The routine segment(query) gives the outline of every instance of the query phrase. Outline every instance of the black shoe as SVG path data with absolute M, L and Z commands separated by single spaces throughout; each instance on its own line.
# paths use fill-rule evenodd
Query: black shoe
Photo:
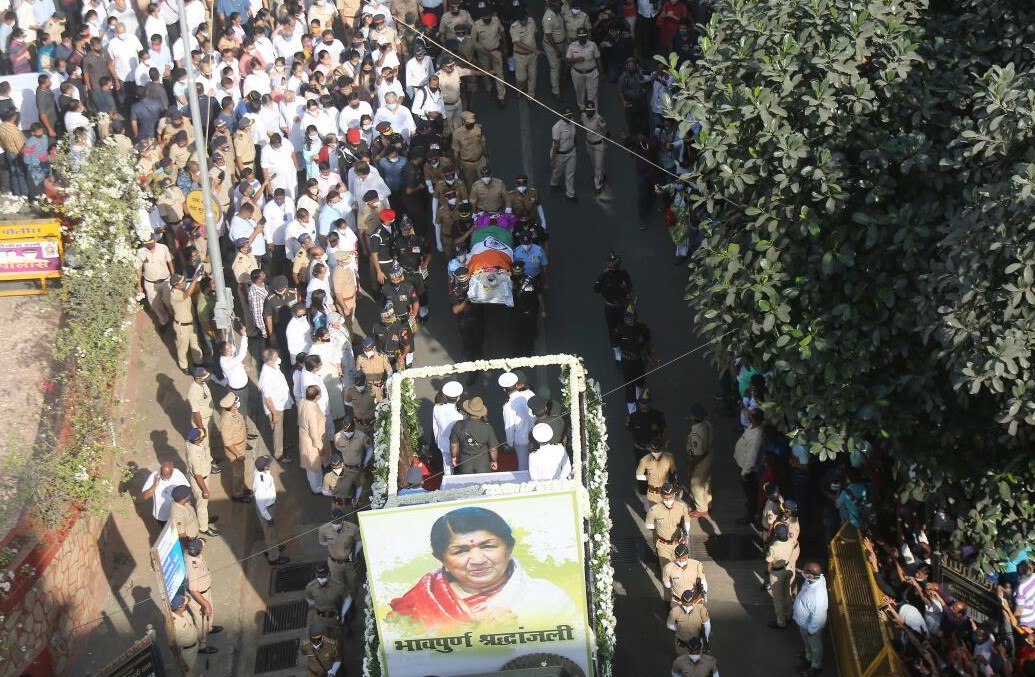
M 680 265 L 686 262 L 688 258 L 687 256 L 677 256 L 674 261 L 674 265 Z
M 577 196 L 572 195 L 574 196 L 566 196 L 566 199 L 571 202 L 577 204 L 578 200 Z
M 210 468 L 210 474 L 217 475 L 221 473 L 222 472 L 220 468 L 214 463 L 213 463 Z
M 277 459 L 276 460 L 281 464 L 289 464 L 293 462 L 293 458 L 287 456 L 283 456 Z
M 249 440 L 258 438 L 258 434 L 253 432 L 247 434 L 247 439 L 249 439 Z
M 197 653 L 204 654 L 214 654 L 218 652 L 218 649 L 214 647 L 209 646 L 199 649 Z
M 281 556 L 274 560 L 268 560 L 268 563 L 272 566 L 277 566 L 284 565 L 290 562 L 290 558 L 285 556 Z
M 780 625 L 775 622 L 771 621 L 767 623 L 767 627 L 778 630 L 786 630 L 788 627 L 788 625 Z
M 506 99 L 497 99 L 499 107 L 502 109 L 502 108 L 506 108 Z
M 215 523 L 218 522 L 219 517 L 217 516 L 219 515 L 210 515 L 208 519 L 208 522 L 210 525 Z
M 208 634 L 217 634 L 223 631 L 223 626 L 216 625 L 209 628 Z
M 558 192 L 562 190 L 562 186 L 558 185 L 550 184 L 550 188 L 549 186 L 551 192 Z
M 220 532 L 214 528 L 210 527 L 210 528 L 204 531 L 200 531 L 200 533 L 206 536 L 211 537 L 216 537 L 220 536 Z
M 251 444 L 249 443 L 247 444 L 246 445 L 246 450 L 253 450 L 254 448 L 255 447 Z
M 252 503 L 253 501 L 252 497 L 248 495 L 244 495 L 236 497 L 231 497 L 231 501 L 241 503 Z

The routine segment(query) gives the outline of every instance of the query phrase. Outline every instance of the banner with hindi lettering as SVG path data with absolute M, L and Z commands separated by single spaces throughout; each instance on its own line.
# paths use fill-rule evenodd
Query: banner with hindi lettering
M 586 677 L 592 677 L 582 529 L 575 490 L 471 499 L 363 512 L 358 515 L 386 677 L 422 677 L 426 675 L 455 675 L 499 671 L 521 655 L 550 654 L 566 659 L 565 665 L 578 667 Z

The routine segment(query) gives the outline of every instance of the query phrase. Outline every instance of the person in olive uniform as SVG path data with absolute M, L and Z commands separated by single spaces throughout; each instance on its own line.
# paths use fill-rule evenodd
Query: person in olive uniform
M 404 333 L 409 331 L 408 326 L 404 326 L 397 320 L 394 305 L 389 302 L 381 309 L 380 322 L 374 326 L 371 333 L 377 349 L 395 364 L 396 369 L 402 371 L 405 367 L 403 353 Z
M 658 362 L 649 328 L 638 320 L 635 309 L 630 303 L 623 312 L 623 322 L 616 327 L 613 336 L 613 342 L 617 349 L 618 365 L 622 372 L 628 413 L 632 414 L 636 407 L 636 400 L 646 387 L 645 375 L 647 363 L 656 366 Z
M 660 447 L 666 446 L 668 441 L 667 421 L 664 413 L 653 408 L 651 395 L 649 390 L 645 389 L 637 399 L 636 410 L 627 416 L 626 425 L 632 435 L 634 456 L 638 459 L 647 451 L 652 442 L 660 439 Z
M 667 481 L 661 488 L 661 501 L 652 505 L 645 518 L 645 526 L 652 535 L 653 545 L 658 557 L 660 571 L 664 571 L 666 565 L 675 559 L 675 547 L 687 539 L 690 521 L 689 506 L 675 498 L 675 487 Z
M 529 186 L 528 175 L 522 174 L 515 177 L 513 189 L 506 193 L 506 205 L 519 219 L 525 215 L 538 225 L 545 229 L 547 224 L 538 192 L 536 188 Z
M 336 640 L 325 636 L 327 629 L 321 622 L 313 622 L 309 627 L 308 640 L 301 643 L 301 652 L 305 659 L 306 674 L 315 677 L 336 677 L 341 666 L 341 656 L 340 649 Z
M 183 675 L 188 676 L 198 674 L 196 666 L 199 653 L 199 636 L 198 627 L 194 616 L 188 608 L 187 600 L 184 594 L 176 594 L 169 603 L 172 611 L 173 637 Z
M 703 653 L 703 641 L 698 637 L 691 637 L 687 643 L 687 653 L 678 656 L 673 663 L 671 670 L 673 677 L 719 677 L 719 673 L 717 661 L 713 656 Z
M 468 298 L 469 273 L 467 267 L 461 266 L 454 273 L 449 295 L 452 312 L 457 321 L 461 342 L 461 356 L 464 361 L 470 361 L 481 359 L 484 339 L 484 309 L 481 305 L 471 302 Z M 468 385 L 472 384 L 477 377 L 477 372 L 471 371 L 468 376 Z
M 796 542 L 791 540 L 788 525 L 779 522 L 775 527 L 773 533 L 773 538 L 767 549 L 765 558 L 768 581 L 772 595 L 776 620 L 768 624 L 771 628 L 780 629 L 786 629 L 791 619 L 792 609 L 791 585 L 794 575 L 791 565 L 794 558 Z
M 488 412 L 480 396 L 464 401 L 462 408 L 466 415 L 464 419 L 455 423 L 450 434 L 450 445 L 454 474 L 488 473 L 497 470 L 497 458 L 499 443 L 492 425 L 485 420 Z
M 666 565 L 662 573 L 661 579 L 665 592 L 665 596 L 671 598 L 666 601 L 666 605 L 679 604 L 683 594 L 687 590 L 697 589 L 705 594 L 707 593 L 707 584 L 702 563 L 690 557 L 689 549 L 686 544 L 680 543 L 674 548 L 675 560 Z
M 632 296 L 633 284 L 628 272 L 621 268 L 621 259 L 613 250 L 608 254 L 607 263 L 607 269 L 597 277 L 593 285 L 594 292 L 601 294 L 604 301 L 604 313 L 609 339 L 617 366 L 621 366 L 621 354 L 616 342 L 616 331 L 623 319 L 623 313 Z
M 192 493 L 189 487 L 185 485 L 174 486 L 171 492 L 172 502 L 170 509 L 169 520 L 175 527 L 182 543 L 197 538 L 200 532 L 199 521 L 196 511 L 191 503 Z
M 335 637 L 339 637 L 341 610 L 347 593 L 343 583 L 330 577 L 328 566 L 324 563 L 315 564 L 315 578 L 305 586 L 305 599 L 312 613 L 313 621 L 323 624 L 327 632 Z
M 673 605 L 666 622 L 667 627 L 675 633 L 675 650 L 677 655 L 689 654 L 691 643 L 694 639 L 701 641 L 701 646 L 707 643 L 710 637 L 711 627 L 710 618 L 702 596 L 694 589 L 684 590 L 678 605 Z
M 187 434 L 187 441 L 185 453 L 186 459 L 187 474 L 195 500 L 195 507 L 199 525 L 199 533 L 214 537 L 220 534 L 210 526 L 218 520 L 217 515 L 210 515 L 208 508 L 210 494 L 208 483 L 213 465 L 206 432 L 200 428 L 192 427 Z
M 217 648 L 207 646 L 207 635 L 216 634 L 223 631 L 223 626 L 213 625 L 214 613 L 210 591 L 213 584 L 212 573 L 203 554 L 203 541 L 199 539 L 191 539 L 185 546 L 186 589 L 189 596 L 188 602 L 196 620 L 200 619 L 200 626 L 198 638 L 200 648 L 198 653 L 207 654 L 217 653 Z
M 347 596 L 356 592 L 357 578 L 355 566 L 356 545 L 360 537 L 359 528 L 354 524 L 344 519 L 344 511 L 335 508 L 332 512 L 332 520 L 319 528 L 318 535 L 320 545 L 326 547 L 328 555 L 327 565 L 333 579 L 344 585 Z
M 397 321 L 404 329 L 401 338 L 400 351 L 403 357 L 405 366 L 411 366 L 413 359 L 414 337 L 420 305 L 416 290 L 410 283 L 406 281 L 404 271 L 398 262 L 393 262 L 388 269 L 389 275 L 389 280 L 381 289 L 382 302 L 393 305 Z
M 374 340 L 371 336 L 363 337 L 361 346 L 362 352 L 356 356 L 356 370 L 365 374 L 365 383 L 370 389 L 375 402 L 381 401 L 386 395 L 384 387 L 386 383 L 388 375 L 393 372 L 392 362 L 386 355 L 378 350 Z
M 362 478 L 361 473 L 366 450 L 370 443 L 370 439 L 367 433 L 361 430 L 357 432 L 356 425 L 351 418 L 346 417 L 341 430 L 335 435 L 334 446 L 341 461 L 341 472 L 332 493 L 335 502 L 342 505 L 353 502 L 356 489 L 362 486 Z
M 676 474 L 677 466 L 673 454 L 664 451 L 659 439 L 648 442 L 648 453 L 644 454 L 640 459 L 635 470 L 635 478 L 639 485 L 646 506 L 652 506 L 662 500 L 662 490 L 664 486 L 672 486 L 668 484 Z
M 567 445 L 568 439 L 568 432 L 567 413 L 562 404 L 536 394 L 528 400 L 528 408 L 535 418 L 534 424 L 545 423 L 549 425 L 553 431 L 553 436 L 550 443 L 555 444 Z M 534 444 L 534 440 L 530 444 L 530 450 Z
M 425 159 L 423 150 L 411 152 L 407 163 L 402 172 L 402 188 L 400 196 L 401 204 L 407 218 L 417 225 L 417 230 L 422 236 L 428 232 L 428 188 L 425 182 L 423 167 Z
M 419 303 L 418 317 L 423 321 L 428 317 L 428 297 L 426 280 L 428 275 L 428 267 L 431 261 L 432 251 L 424 237 L 415 233 L 414 223 L 408 217 L 404 216 L 401 221 L 399 232 L 394 239 L 392 245 L 393 257 L 403 270 L 405 281 L 411 285 L 417 295 Z
M 514 325 L 513 330 L 513 355 L 519 357 L 531 357 L 535 352 L 534 342 L 538 334 L 539 319 L 540 315 L 545 318 L 546 312 L 545 306 L 542 302 L 542 286 L 540 276 L 530 277 L 525 274 L 524 261 L 514 260 L 511 275 Z

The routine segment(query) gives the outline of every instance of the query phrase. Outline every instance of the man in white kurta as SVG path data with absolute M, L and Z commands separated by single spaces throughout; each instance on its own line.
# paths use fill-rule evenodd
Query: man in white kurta
M 540 446 L 528 456 L 528 468 L 530 479 L 534 481 L 546 481 L 566 479 L 571 475 L 572 467 L 567 452 L 563 445 L 550 443 L 553 436 L 553 430 L 548 423 L 540 423 L 535 425 L 532 432 L 533 437 Z
M 433 435 L 443 459 L 443 475 L 451 475 L 453 471 L 450 447 L 450 435 L 456 422 L 464 418 L 463 414 L 458 410 L 457 403 L 463 391 L 462 385 L 456 381 L 450 381 L 444 385 L 441 391 L 445 401 L 434 406 L 433 411 Z
M 518 470 L 527 470 L 529 459 L 528 447 L 529 443 L 529 436 L 535 418 L 530 411 L 527 402 L 535 393 L 528 389 L 519 389 L 523 384 L 523 379 L 518 372 L 504 372 L 498 379 L 498 383 L 507 394 L 508 398 L 502 409 L 506 440 L 507 444 L 514 448 L 518 459 Z

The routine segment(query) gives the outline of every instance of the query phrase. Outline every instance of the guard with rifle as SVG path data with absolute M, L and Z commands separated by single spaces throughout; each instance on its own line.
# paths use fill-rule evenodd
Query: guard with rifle
M 687 543 L 689 534 L 690 510 L 687 504 L 677 499 L 675 486 L 667 481 L 660 489 L 661 501 L 655 504 L 648 510 L 645 520 L 645 525 L 652 535 L 653 545 L 658 557 L 660 571 L 664 571 L 666 566 L 675 559 L 675 549 L 677 545 Z

